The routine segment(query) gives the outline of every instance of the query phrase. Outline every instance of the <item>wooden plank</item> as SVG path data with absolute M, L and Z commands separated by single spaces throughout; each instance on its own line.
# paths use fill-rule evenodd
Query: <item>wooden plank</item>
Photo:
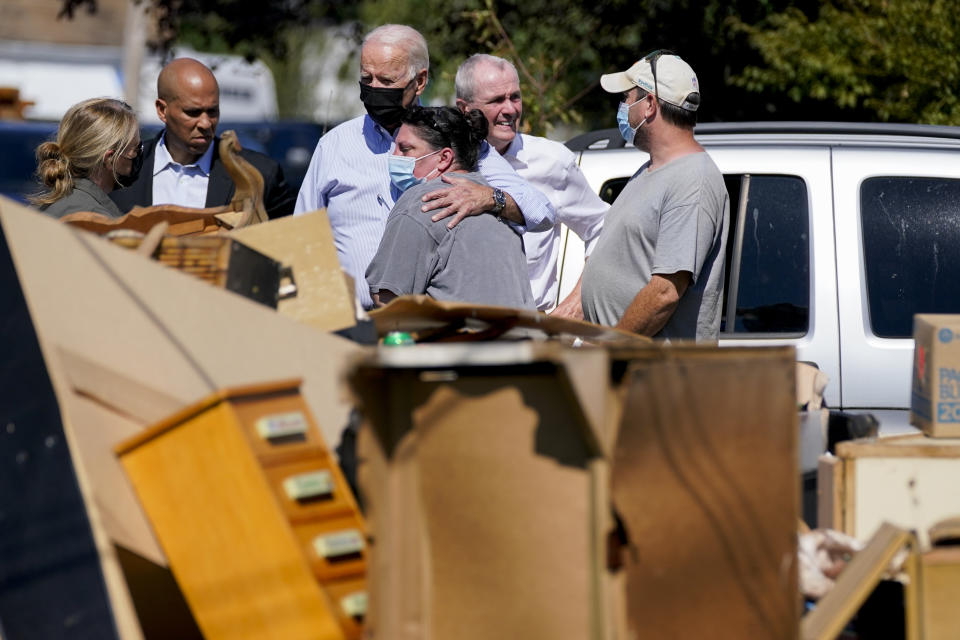
M 946 640 L 956 638 L 960 623 L 960 612 L 957 608 L 957 603 L 960 599 L 960 548 L 954 547 L 935 548 L 921 556 L 923 619 L 923 630 L 927 640 Z
M 877 457 L 911 457 L 934 458 L 960 458 L 960 439 L 932 438 L 922 434 L 907 434 L 899 436 L 856 440 L 838 443 L 836 450 L 838 457 L 850 458 Z
M 843 462 L 834 456 L 825 454 L 818 459 L 817 490 L 817 527 L 827 529 L 843 530 L 843 513 L 842 509 L 844 497 Z
M 874 589 L 894 557 L 903 548 L 909 548 L 911 553 L 916 553 L 915 542 L 911 534 L 885 522 L 864 549 L 857 553 L 838 578 L 832 590 L 819 601 L 815 609 L 804 616 L 801 626 L 801 639 L 806 640 L 834 640 Z
M 615 507 L 629 539 L 623 558 L 626 580 L 629 633 L 638 637 L 714 637 L 720 628 L 727 637 L 786 639 L 797 637 L 800 606 L 797 578 L 796 525 L 799 515 L 795 357 L 792 349 L 733 350 L 697 347 L 617 353 L 628 359 L 629 369 L 623 380 L 627 395 L 613 461 L 612 492 Z

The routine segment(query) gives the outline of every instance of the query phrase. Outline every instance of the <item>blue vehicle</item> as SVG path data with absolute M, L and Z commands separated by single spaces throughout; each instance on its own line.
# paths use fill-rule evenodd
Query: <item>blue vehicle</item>
M 242 147 L 267 154 L 280 164 L 290 188 L 296 193 L 299 189 L 317 143 L 326 128 L 318 123 L 293 121 L 220 123 L 217 128 L 219 132 L 233 129 L 238 134 Z M 35 149 L 42 142 L 55 139 L 58 123 L 50 121 L 0 121 L 0 194 L 23 203 L 27 203 L 27 196 L 41 189 L 34 175 L 36 166 Z M 142 131 L 142 138 L 147 139 L 154 137 L 161 128 L 158 126 L 146 126 Z

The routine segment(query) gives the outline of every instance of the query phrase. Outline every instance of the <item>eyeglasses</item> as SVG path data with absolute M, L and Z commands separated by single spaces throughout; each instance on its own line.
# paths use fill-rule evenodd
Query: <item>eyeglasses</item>
M 665 55 L 676 55 L 672 51 L 664 49 L 658 49 L 647 54 L 643 59 L 644 61 L 648 61 L 651 67 L 651 70 L 654 82 L 654 97 L 659 101 L 659 93 L 658 89 L 656 65 L 659 58 Z
M 143 150 L 143 145 L 142 141 L 137 144 L 136 148 L 131 150 L 136 152 L 132 155 L 130 155 L 129 151 L 123 156 L 129 159 L 133 160 L 137 158 L 142 154 Z

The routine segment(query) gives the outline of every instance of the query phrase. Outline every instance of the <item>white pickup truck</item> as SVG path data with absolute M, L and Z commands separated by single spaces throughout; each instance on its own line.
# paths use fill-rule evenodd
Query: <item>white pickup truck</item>
M 773 123 L 699 124 L 695 135 L 723 172 L 731 199 L 731 226 L 727 251 L 724 309 L 720 345 L 795 345 L 800 360 L 814 363 L 829 376 L 825 399 L 831 408 L 851 412 L 871 412 L 880 422 L 882 434 L 914 430 L 908 424 L 913 347 L 912 319 L 915 312 L 960 313 L 960 128 L 919 125 Z M 616 128 L 579 136 L 566 144 L 580 155 L 580 168 L 601 197 L 612 202 L 632 174 L 648 159 L 646 154 L 624 144 Z M 560 268 L 561 300 L 575 283 L 583 266 L 583 247 L 576 235 L 566 232 Z

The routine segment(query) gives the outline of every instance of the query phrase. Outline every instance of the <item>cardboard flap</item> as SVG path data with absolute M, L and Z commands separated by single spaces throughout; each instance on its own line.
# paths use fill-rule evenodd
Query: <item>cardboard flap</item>
M 383 394 L 376 390 L 376 382 L 383 378 L 375 371 L 380 368 L 403 369 L 428 369 L 488 366 L 509 366 L 545 362 L 556 365 L 563 384 L 581 413 L 585 431 L 584 435 L 594 451 L 605 456 L 609 454 L 611 436 L 607 433 L 610 396 L 608 391 L 609 361 L 606 350 L 591 348 L 571 348 L 558 344 L 523 341 L 515 342 L 428 344 L 408 346 L 381 346 L 373 353 L 358 358 L 353 376 L 353 388 L 368 413 L 380 411 L 378 400 Z M 429 375 L 439 376 L 443 373 L 433 372 Z
M 280 300 L 277 308 L 280 313 L 321 330 L 334 331 L 355 325 L 354 295 L 344 279 L 336 251 L 331 228 L 325 210 L 319 210 L 304 215 L 284 217 L 230 232 L 230 236 L 292 268 L 293 278 L 296 285 L 296 296 Z
M 536 311 L 512 308 L 461 303 L 440 302 L 424 294 L 398 297 L 383 308 L 369 312 L 381 336 L 391 331 L 417 332 L 425 334 L 422 339 L 430 340 L 431 334 L 456 339 L 470 339 L 470 333 L 460 332 L 460 328 L 483 332 L 476 339 L 485 339 L 489 336 L 496 337 L 515 329 L 525 329 L 548 336 L 577 338 L 596 343 L 649 344 L 651 339 L 639 335 L 587 322 L 556 317 Z
M 823 404 L 823 394 L 829 379 L 827 375 L 816 367 L 804 362 L 798 362 L 796 375 L 797 385 L 797 400 L 798 406 L 810 411 L 820 409 Z
M 183 401 L 156 389 L 147 386 L 128 376 L 99 364 L 68 349 L 60 348 L 57 351 L 61 365 L 74 391 L 143 426 L 156 422 L 184 406 Z
M 328 443 L 337 444 L 350 408 L 341 392 L 341 365 L 360 349 L 353 343 L 290 320 L 263 306 L 145 258 L 87 232 L 83 232 L 0 197 L 0 220 L 60 409 L 86 503 L 100 507 L 90 518 L 101 541 L 114 537 L 146 558 L 161 559 L 141 534 L 146 524 L 140 511 L 113 504 L 114 486 L 123 477 L 111 447 L 120 439 L 142 428 L 162 413 L 185 406 L 217 389 L 286 378 L 303 378 L 302 392 Z

